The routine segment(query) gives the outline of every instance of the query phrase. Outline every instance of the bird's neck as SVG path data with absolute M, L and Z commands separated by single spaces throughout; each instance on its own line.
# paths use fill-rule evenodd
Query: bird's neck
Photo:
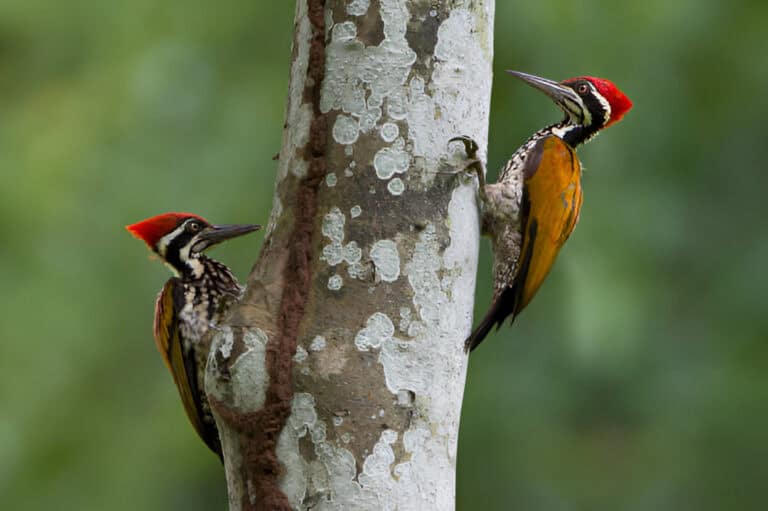
M 160 246 L 154 249 L 161 257 L 165 263 L 177 277 L 184 279 L 189 279 L 200 278 L 205 269 L 204 264 L 207 257 L 198 252 L 192 252 L 193 241 L 179 234 L 172 238 L 168 244 Z
M 186 273 L 182 275 L 182 280 L 194 286 L 201 286 L 212 289 L 217 289 L 221 292 L 237 295 L 243 290 L 231 270 L 226 265 L 204 255 L 198 255 L 188 261 Z
M 194 280 L 201 279 L 203 275 L 208 269 L 210 259 L 203 255 L 196 256 L 192 256 L 184 261 L 186 273 L 184 277 L 190 280 Z
M 218 263 L 202 254 L 191 255 L 183 258 L 180 254 L 176 253 L 166 258 L 165 262 L 177 276 L 186 281 L 200 280 L 211 265 Z
M 599 128 L 593 125 L 585 125 L 572 123 L 570 119 L 566 118 L 565 120 L 547 127 L 536 133 L 536 135 L 541 135 L 537 139 L 551 134 L 558 137 L 575 149 L 579 146 L 589 141 L 597 135 Z

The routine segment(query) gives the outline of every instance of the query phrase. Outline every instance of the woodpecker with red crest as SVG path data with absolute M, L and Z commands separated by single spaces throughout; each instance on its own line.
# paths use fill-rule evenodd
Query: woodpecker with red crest
M 146 243 L 150 249 L 158 255 L 174 274 L 166 283 L 158 295 L 155 306 L 154 335 L 157 347 L 176 384 L 187 415 L 198 434 L 208 447 L 221 458 L 221 447 L 218 433 L 204 389 L 204 374 L 209 348 L 206 334 L 210 327 L 219 323 L 232 303 L 242 296 L 243 289 L 228 267 L 204 255 L 203 251 L 216 244 L 260 229 L 260 225 L 212 225 L 199 216 L 187 213 L 165 213 L 125 227 L 129 232 Z
M 611 81 L 588 76 L 578 77 L 558 82 L 516 71 L 508 72 L 550 97 L 566 116 L 562 121 L 537 131 L 513 154 L 501 171 L 497 184 L 484 185 L 484 168 L 476 155 L 478 147 L 470 138 L 458 137 L 464 143 L 472 166 L 480 178 L 480 195 L 483 212 L 483 232 L 491 236 L 494 255 L 494 291 L 492 305 L 483 319 L 465 342 L 466 352 L 478 346 L 494 326 L 499 327 L 508 317 L 511 323 L 533 298 L 550 270 L 560 250 L 572 232 L 578 220 L 582 203 L 581 166 L 574 149 L 590 140 L 601 130 L 619 121 L 633 107 L 631 102 Z

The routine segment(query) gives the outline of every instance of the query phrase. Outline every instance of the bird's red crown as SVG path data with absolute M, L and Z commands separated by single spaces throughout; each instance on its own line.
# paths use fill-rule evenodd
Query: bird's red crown
M 203 222 L 209 223 L 201 217 L 197 215 L 189 213 L 172 212 L 158 215 L 127 226 L 125 227 L 133 236 L 144 241 L 150 248 L 154 249 L 161 238 L 175 229 L 183 222 L 190 218 L 195 218 Z

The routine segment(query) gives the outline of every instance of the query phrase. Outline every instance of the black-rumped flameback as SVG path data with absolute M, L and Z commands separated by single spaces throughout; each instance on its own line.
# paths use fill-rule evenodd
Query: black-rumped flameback
M 174 274 L 166 283 L 158 295 L 155 306 L 154 335 L 157 347 L 176 384 L 186 413 L 197 433 L 209 448 L 221 458 L 221 447 L 218 433 L 204 389 L 204 373 L 209 349 L 208 330 L 219 323 L 232 303 L 241 297 L 243 290 L 228 267 L 204 255 L 203 251 L 220 242 L 258 230 L 260 225 L 212 225 L 201 217 L 190 213 L 165 213 L 125 227 L 129 232 L 146 243 L 150 249 L 158 255 Z

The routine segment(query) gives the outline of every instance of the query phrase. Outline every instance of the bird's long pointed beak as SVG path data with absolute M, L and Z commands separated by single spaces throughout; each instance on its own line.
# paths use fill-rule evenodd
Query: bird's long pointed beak
M 559 83 L 545 78 L 513 70 L 508 70 L 507 72 L 523 81 L 530 86 L 544 93 L 560 106 L 567 111 L 572 111 L 581 104 L 581 100 L 574 90 Z
M 215 225 L 211 226 L 199 235 L 200 240 L 205 241 L 209 247 L 210 246 L 237 237 L 259 230 L 262 226 L 255 224 L 237 224 L 233 225 Z

